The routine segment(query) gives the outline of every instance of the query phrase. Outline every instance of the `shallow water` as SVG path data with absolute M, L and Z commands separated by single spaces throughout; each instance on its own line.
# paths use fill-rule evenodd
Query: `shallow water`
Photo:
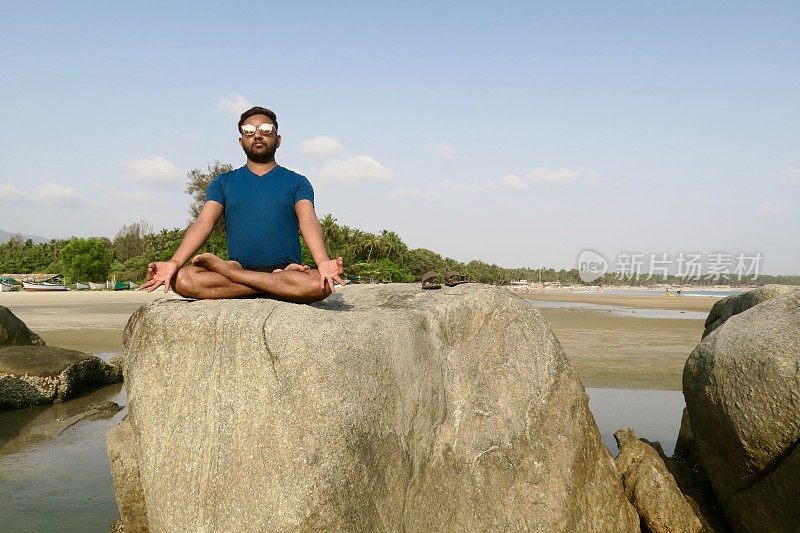
M 124 409 L 108 420 L 83 420 L 56 438 L 30 446 L 19 452 L 0 457 L 0 531 L 51 532 L 106 532 L 118 513 L 107 455 L 105 435 L 109 429 L 120 422 L 128 410 Z M 623 426 L 632 426 L 640 437 L 660 441 L 669 456 L 674 451 L 683 405 L 682 393 L 672 391 L 587 388 L 590 408 L 597 422 L 603 441 L 614 456 L 618 452 L 612 434 Z M 113 385 L 109 390 L 108 398 L 122 405 L 128 404 L 124 388 L 112 393 Z
M 119 423 L 127 411 L 126 409 L 108 419 L 84 420 L 69 428 L 58 437 L 29 446 L 16 453 L 0 456 L 0 531 L 19 532 L 106 532 L 117 515 L 117 508 L 106 450 L 105 435 L 110 428 Z M 123 387 L 111 386 L 107 398 L 122 405 L 127 403 Z
M 660 442 L 667 456 L 673 455 L 685 402 L 682 392 L 675 391 L 586 388 L 586 392 L 589 397 L 589 406 L 594 416 L 604 442 L 614 456 L 619 452 L 613 434 L 614 432 L 626 426 L 632 426 L 638 437 Z
M 633 296 L 658 296 L 665 295 L 668 291 L 660 290 L 647 290 L 605 289 L 600 291 L 591 291 L 598 294 Z M 704 297 L 711 297 L 720 298 L 740 294 L 744 292 L 743 290 L 682 290 L 681 296 Z M 670 294 L 677 296 L 677 290 L 671 290 Z
M 708 312 L 662 309 L 649 309 L 607 305 L 586 303 L 582 302 L 550 301 L 529 299 L 525 300 L 535 307 L 542 309 L 565 309 L 579 311 L 605 312 L 618 316 L 623 316 L 637 318 L 668 319 L 682 319 L 705 320 L 708 315 Z

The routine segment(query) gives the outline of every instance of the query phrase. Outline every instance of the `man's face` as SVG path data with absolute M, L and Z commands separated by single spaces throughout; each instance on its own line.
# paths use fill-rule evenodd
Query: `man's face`
M 273 124 L 269 117 L 265 115 L 258 114 L 248 117 L 245 121 L 243 125 L 249 124 L 255 126 L 256 130 L 255 134 L 251 136 L 242 135 L 239 140 L 240 144 L 249 160 L 256 163 L 268 163 L 273 162 L 276 151 L 280 144 L 281 139 L 276 130 L 267 135 L 260 132 L 258 126 L 265 123 L 269 124 Z

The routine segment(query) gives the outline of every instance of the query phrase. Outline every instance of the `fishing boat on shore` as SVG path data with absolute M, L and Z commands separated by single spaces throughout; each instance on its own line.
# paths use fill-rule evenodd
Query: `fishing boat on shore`
M 90 288 L 91 287 L 87 284 L 82 283 L 80 282 L 76 282 L 76 289 L 81 290 L 85 290 Z
M 23 290 L 30 292 L 58 291 L 65 291 L 69 290 L 68 287 L 62 284 L 48 283 L 34 283 L 22 282 Z
M 10 292 L 13 290 L 11 284 L 1 281 L 0 282 L 0 292 Z
M 105 283 L 95 283 L 90 281 L 88 284 L 90 289 L 93 290 L 99 290 L 107 288 Z

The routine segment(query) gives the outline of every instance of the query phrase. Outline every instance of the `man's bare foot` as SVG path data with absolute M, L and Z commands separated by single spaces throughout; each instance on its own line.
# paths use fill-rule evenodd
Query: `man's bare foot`
M 227 273 L 236 268 L 235 266 L 211 253 L 205 253 L 195 256 L 192 260 L 192 265 L 203 268 L 220 274 L 227 277 Z M 241 270 L 241 265 L 238 266 Z
M 283 269 L 276 269 L 272 271 L 274 273 L 284 271 L 297 271 L 304 272 L 310 268 L 306 265 L 301 265 L 296 263 L 292 263 L 288 265 Z

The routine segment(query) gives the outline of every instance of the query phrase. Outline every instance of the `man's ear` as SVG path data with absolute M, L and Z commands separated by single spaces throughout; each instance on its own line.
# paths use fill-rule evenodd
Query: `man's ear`
M 238 141 L 241 147 L 242 145 L 243 147 L 243 139 L 240 137 L 238 140 Z

